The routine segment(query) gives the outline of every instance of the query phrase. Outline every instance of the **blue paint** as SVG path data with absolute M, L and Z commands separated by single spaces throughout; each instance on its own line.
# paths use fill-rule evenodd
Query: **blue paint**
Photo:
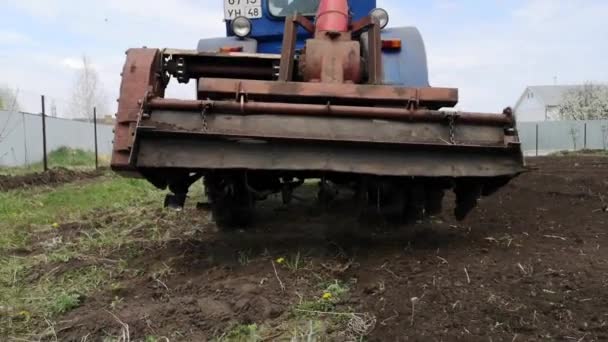
M 252 32 L 250 37 L 258 41 L 258 52 L 263 53 L 280 53 L 282 42 L 285 22 L 285 18 L 273 16 L 270 12 L 268 5 L 268 0 L 264 0 L 262 3 L 263 17 L 258 19 L 251 19 L 252 23 Z M 372 9 L 376 8 L 376 0 L 350 0 L 349 3 L 354 20 L 367 16 Z M 300 27 L 298 34 L 297 48 L 303 48 L 306 39 L 310 38 L 310 34 Z M 226 28 L 227 32 L 227 36 L 235 36 L 230 28 L 230 23 L 228 22 Z M 312 16 L 310 19 L 313 20 Z
M 382 39 L 401 39 L 403 48 L 399 51 L 383 51 L 382 55 L 383 63 L 383 83 L 387 84 L 412 87 L 428 87 L 429 85 L 426 53 L 424 43 L 420 34 L 415 27 L 396 27 L 394 28 L 385 28 L 382 32 Z M 263 17 L 258 19 L 252 19 L 252 33 L 245 41 L 234 36 L 230 29 L 230 23 L 226 23 L 227 37 L 201 40 L 197 50 L 214 52 L 223 46 L 233 46 L 241 42 L 245 52 L 256 53 L 280 53 L 285 22 L 285 18 L 273 16 L 268 7 L 268 0 L 262 0 Z M 349 0 L 353 20 L 358 20 L 368 15 L 370 11 L 376 7 L 376 0 Z M 297 49 L 303 48 L 306 40 L 312 36 L 300 27 L 298 34 Z M 309 19 L 314 20 L 314 16 Z
M 397 27 L 393 28 L 387 28 L 382 31 L 382 39 L 401 39 L 403 48 L 399 51 L 383 51 L 383 84 L 398 85 L 412 87 L 428 87 L 429 85 L 426 51 L 422 37 L 417 29 L 413 27 Z

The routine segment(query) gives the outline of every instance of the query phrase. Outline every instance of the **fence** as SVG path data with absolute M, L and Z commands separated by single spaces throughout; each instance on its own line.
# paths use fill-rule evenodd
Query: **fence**
M 539 155 L 540 156 L 560 151 L 572 151 L 585 149 L 604 150 L 608 149 L 608 120 L 598 120 L 596 121 L 556 121 L 534 122 L 524 122 L 518 123 L 518 128 L 523 149 L 525 154 L 529 156 Z
M 43 162 L 44 158 L 43 120 L 41 114 L 33 114 L 18 112 L 0 111 L 0 166 L 8 167 L 27 166 L 37 163 Z M 95 126 L 93 122 L 86 122 L 50 117 L 45 117 L 46 134 L 46 153 L 59 149 L 61 147 L 66 147 L 88 151 L 95 152 Z M 97 124 L 97 140 L 98 152 L 100 156 L 107 156 L 111 155 L 113 134 L 111 125 Z
M 600 121 L 566 121 L 522 122 L 517 124 L 524 152 L 527 156 L 546 155 L 554 152 L 587 149 L 607 150 L 608 146 L 608 120 Z M 41 115 L 18 112 L 0 111 L 0 166 L 23 166 L 41 162 L 44 158 L 43 147 L 43 128 Z M 95 128 L 93 123 L 50 117 L 46 117 L 46 150 L 50 152 L 61 147 L 67 147 L 95 152 Z M 98 124 L 97 129 L 98 153 L 103 156 L 110 156 L 112 149 L 112 125 Z

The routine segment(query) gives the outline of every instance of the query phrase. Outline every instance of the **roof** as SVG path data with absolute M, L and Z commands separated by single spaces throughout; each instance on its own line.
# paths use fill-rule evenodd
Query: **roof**
M 523 93 L 517 102 L 515 108 L 517 109 L 526 96 L 529 91 L 533 93 L 535 97 L 547 107 L 555 107 L 560 105 L 563 101 L 565 94 L 573 90 L 579 89 L 585 86 L 581 85 L 542 85 L 540 86 L 528 86 Z

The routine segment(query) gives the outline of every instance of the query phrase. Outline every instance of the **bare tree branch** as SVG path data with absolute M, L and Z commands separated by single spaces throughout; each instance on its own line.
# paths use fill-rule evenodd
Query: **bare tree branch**
M 107 103 L 105 94 L 98 75 L 97 71 L 87 56 L 82 56 L 82 67 L 78 72 L 75 82 L 69 110 L 69 113 L 72 118 L 85 118 L 92 120 L 93 107 L 97 107 L 99 113 L 105 113 L 107 109 Z
M 2 87 L 0 90 L 0 110 L 5 110 L 10 111 L 5 120 L 0 126 L 0 143 L 16 128 L 17 124 L 13 127 L 9 129 L 9 125 L 11 121 L 12 117 L 14 113 L 20 111 L 20 106 L 18 101 L 19 89 L 15 91 L 7 87 Z

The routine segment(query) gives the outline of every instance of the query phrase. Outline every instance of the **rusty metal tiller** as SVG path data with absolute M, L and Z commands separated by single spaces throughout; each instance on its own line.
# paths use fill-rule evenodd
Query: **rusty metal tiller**
M 246 226 L 252 222 L 254 204 L 273 194 L 282 194 L 285 204 L 291 200 L 293 191 L 309 179 L 320 179 L 319 200 L 331 200 L 336 188 L 351 189 L 357 204 L 378 210 L 391 220 L 404 222 L 438 214 L 446 191 L 453 190 L 456 197 L 455 216 L 462 220 L 475 207 L 479 198 L 492 194 L 525 169 L 513 113 L 507 108 L 500 114 L 460 112 L 441 109 L 455 106 L 458 101 L 458 89 L 429 87 L 422 41 L 413 29 L 385 29 L 388 18 L 385 10 L 375 9 L 375 1 L 363 1 L 349 10 L 347 0 L 297 1 L 268 1 L 237 7 L 233 1 L 226 4 L 228 38 L 201 41 L 198 50 L 186 50 L 138 48 L 128 50 L 122 77 L 112 162 L 113 169 L 124 174 L 144 177 L 159 188 L 171 190 L 164 204 L 178 209 L 184 206 L 190 186 L 202 178 L 215 220 L 221 226 Z M 197 98 L 191 100 L 165 98 L 165 90 L 171 77 L 182 83 L 196 80 Z M 276 30 L 277 21 L 283 25 L 282 38 L 265 31 Z M 304 9 L 317 7 L 316 16 Z M 270 36 L 283 42 L 272 45 Z

